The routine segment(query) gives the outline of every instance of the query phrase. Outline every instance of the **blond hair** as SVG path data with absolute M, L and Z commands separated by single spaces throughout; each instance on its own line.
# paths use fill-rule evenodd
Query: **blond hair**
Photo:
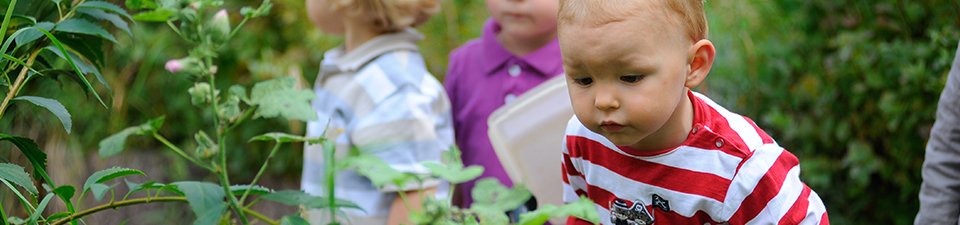
M 406 28 L 419 26 L 425 22 L 434 14 L 439 11 L 439 0 L 332 0 L 333 9 L 344 9 L 347 14 L 360 18 L 369 19 L 381 32 L 389 32 L 398 31 Z
M 560 24 L 568 23 L 578 18 L 588 18 L 595 23 L 601 24 L 622 19 L 623 17 L 631 16 L 644 9 L 642 6 L 661 8 L 660 12 L 664 12 L 665 18 L 671 18 L 666 20 L 674 25 L 683 26 L 688 37 L 694 42 L 707 38 L 708 31 L 704 7 L 704 0 L 656 0 L 657 4 L 650 6 L 650 4 L 636 4 L 636 0 L 604 0 L 598 1 L 576 0 L 560 0 L 560 8 L 558 18 Z

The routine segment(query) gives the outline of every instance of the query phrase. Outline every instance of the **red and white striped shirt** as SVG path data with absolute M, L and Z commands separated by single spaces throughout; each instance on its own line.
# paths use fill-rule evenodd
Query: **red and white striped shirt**
M 694 121 L 689 137 L 678 147 L 657 152 L 640 152 L 624 147 L 618 147 L 602 136 L 590 131 L 573 117 L 568 124 L 563 147 L 564 199 L 569 202 L 585 196 L 594 201 L 602 224 L 625 224 L 640 224 L 829 224 L 826 210 L 819 196 L 799 179 L 799 161 L 795 156 L 781 147 L 749 118 L 730 112 L 703 95 L 690 91 L 689 95 L 694 109 Z M 584 221 L 571 218 L 567 224 L 589 224 Z

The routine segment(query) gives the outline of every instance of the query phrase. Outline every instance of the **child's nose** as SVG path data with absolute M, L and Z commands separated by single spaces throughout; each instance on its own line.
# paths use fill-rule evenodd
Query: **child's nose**
M 618 101 L 615 93 L 607 88 L 598 87 L 596 94 L 595 101 L 595 107 L 602 111 L 607 111 L 614 110 L 619 108 L 619 101 Z

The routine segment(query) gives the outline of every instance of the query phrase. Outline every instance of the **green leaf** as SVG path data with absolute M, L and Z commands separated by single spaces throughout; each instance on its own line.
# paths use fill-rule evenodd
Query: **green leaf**
M 150 0 L 126 0 L 125 5 L 128 9 L 134 10 L 153 9 L 158 7 L 156 3 L 154 1 Z
M 521 184 L 517 184 L 511 189 L 509 189 L 503 185 L 496 178 L 485 178 L 478 181 L 471 193 L 475 203 L 470 207 L 481 206 L 491 207 L 502 212 L 517 208 L 526 202 L 531 197 L 531 193 Z
M 505 213 L 505 211 L 499 209 L 499 208 L 491 206 L 472 206 L 471 210 L 475 212 L 480 220 L 480 224 L 485 225 L 494 225 L 509 224 L 509 219 Z
M 212 225 L 216 224 L 226 211 L 225 194 L 223 190 L 219 185 L 204 182 L 187 181 L 183 182 L 178 182 L 174 183 L 184 194 L 189 204 L 191 209 L 198 218 L 194 223 L 196 225 Z
M 72 52 L 68 51 L 66 56 L 57 47 L 53 46 L 49 46 L 44 49 L 52 52 L 61 58 L 69 62 L 72 62 L 80 72 L 79 77 L 82 77 L 86 74 L 93 74 L 98 80 L 101 84 L 109 90 L 112 90 L 101 73 L 98 68 L 82 59 L 82 58 Z M 69 56 L 69 58 L 66 57 Z
M 108 186 L 104 184 L 96 183 L 87 187 L 93 194 L 96 200 L 99 201 L 102 199 L 106 192 L 112 188 L 112 186 Z
M 305 142 L 306 138 L 301 136 L 284 133 L 278 132 L 272 132 L 253 137 L 249 140 L 250 142 L 255 141 L 275 141 L 279 143 L 300 142 Z
M 164 121 L 164 117 L 163 116 L 155 118 L 141 125 L 127 128 L 104 139 L 99 144 L 99 153 L 101 157 L 107 157 L 115 155 L 123 151 L 126 139 L 131 135 L 147 135 L 156 132 L 162 125 Z
M 48 22 L 41 22 L 29 27 L 25 27 L 20 29 L 13 34 L 11 40 L 15 40 L 17 44 L 16 47 L 19 47 L 36 40 L 43 36 L 43 32 L 42 32 L 37 29 L 41 29 L 47 31 L 54 30 L 55 24 Z
M 134 169 L 125 168 L 117 167 L 107 169 L 96 172 L 87 178 L 83 190 L 87 190 L 91 185 L 99 183 L 103 183 L 119 177 L 127 176 L 132 175 L 145 175 L 142 171 Z
M 69 64 L 79 76 L 76 77 L 80 78 L 83 82 L 84 86 L 88 89 L 88 91 L 94 95 L 98 101 L 102 106 L 107 107 L 103 100 L 99 95 L 93 88 L 92 86 L 83 74 L 84 74 L 77 65 L 71 57 L 67 57 L 66 59 Z M 52 34 L 46 30 L 41 30 L 37 29 L 42 33 L 48 38 L 50 39 L 60 52 L 69 55 L 69 52 L 64 48 L 62 43 Z
M 309 225 L 309 222 L 302 218 L 302 217 L 295 215 L 288 215 L 290 216 L 285 216 L 281 219 L 280 224 L 283 225 Z
M 248 189 L 252 190 L 250 192 L 251 195 L 262 195 L 269 194 L 273 192 L 271 189 L 262 186 L 256 185 L 252 186 L 248 185 L 232 185 L 230 188 L 230 192 L 234 195 L 238 196 L 243 195 L 246 190 Z
M 37 220 L 41 215 L 50 201 L 54 196 L 55 195 L 49 194 L 48 193 L 38 205 L 36 209 L 32 215 L 27 219 L 29 223 L 33 224 L 37 222 Z
M 72 214 L 69 212 L 58 212 L 60 213 L 56 213 L 47 217 L 46 218 L 47 221 L 56 221 L 67 217 Z
M 293 206 L 303 206 L 312 209 L 318 209 L 329 208 L 330 204 L 327 198 L 315 196 L 300 191 L 288 190 L 280 191 L 261 196 L 260 199 L 272 201 L 283 204 Z M 340 199 L 336 199 L 335 203 L 336 207 L 345 208 L 353 208 L 363 210 L 357 205 L 349 201 Z
M 13 99 L 14 100 L 18 100 L 27 101 L 46 109 L 55 115 L 61 122 L 64 128 L 68 134 L 71 134 L 72 122 L 71 116 L 64 106 L 59 102 L 57 100 L 34 96 L 21 96 Z
M 228 91 L 231 96 L 235 96 L 239 98 L 245 103 L 249 105 L 251 101 L 249 97 L 248 98 L 246 90 L 243 86 L 237 85 L 232 85 L 229 89 L 229 91 Z
M 75 194 L 76 191 L 74 187 L 69 185 L 65 185 L 58 187 L 52 191 L 56 194 L 56 195 L 62 199 L 68 200 L 72 198 Z
M 56 4 L 60 4 L 62 1 L 63 0 L 50 0 Z
M 127 12 L 118 6 L 108 2 L 100 1 L 88 1 L 76 6 L 79 8 L 94 8 L 103 10 L 118 14 L 123 16 L 131 20 L 133 19 Z
M 382 159 L 374 155 L 362 153 L 358 155 L 350 157 L 346 160 L 350 167 L 355 168 L 358 173 L 370 179 L 373 184 L 378 187 L 383 187 L 386 185 L 395 185 L 399 187 L 403 187 L 410 182 L 416 181 L 417 177 L 413 174 L 400 172 L 391 167 Z
M 72 18 L 58 23 L 55 28 L 56 31 L 70 33 L 89 35 L 97 36 L 110 41 L 117 44 L 116 38 L 111 34 L 100 26 L 96 24 L 83 19 Z
M 157 22 L 164 22 L 170 19 L 177 13 L 171 9 L 163 8 L 158 8 L 158 9 L 151 11 L 139 13 L 134 16 L 133 19 L 138 21 Z
M 17 185 L 22 187 L 32 194 L 36 195 L 38 192 L 37 188 L 34 185 L 30 176 L 24 170 L 24 168 L 18 165 L 6 163 L 0 163 L 0 178 L 11 182 Z
M 259 105 L 257 112 L 256 117 L 272 118 L 280 116 L 293 120 L 309 121 L 317 118 L 316 113 L 310 104 L 310 100 L 314 98 L 314 93 L 308 90 L 301 90 L 295 89 L 295 79 L 291 77 L 283 77 L 257 83 L 252 90 L 251 95 L 251 101 L 253 105 Z
M 33 140 L 27 138 L 14 136 L 0 133 L 0 141 L 10 141 L 26 156 L 31 163 L 34 169 L 34 175 L 44 179 L 50 184 L 53 182 L 45 171 L 46 167 L 46 155 Z
M 129 24 L 123 19 L 119 16 L 115 14 L 111 14 L 104 11 L 100 9 L 92 8 L 78 8 L 76 12 L 82 13 L 97 19 L 104 20 L 109 22 L 119 29 L 123 30 L 125 32 L 129 35 L 132 35 L 132 32 L 130 31 Z
M 434 162 L 426 162 L 422 164 L 433 174 L 453 184 L 457 184 L 466 182 L 474 179 L 483 174 L 484 168 L 480 166 L 472 166 L 465 168 L 457 168 L 456 166 L 452 166 L 441 164 Z

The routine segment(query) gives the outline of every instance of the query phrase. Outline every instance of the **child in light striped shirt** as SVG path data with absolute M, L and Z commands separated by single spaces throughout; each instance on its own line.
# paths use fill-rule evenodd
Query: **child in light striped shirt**
M 429 173 L 420 163 L 428 161 L 439 162 L 442 153 L 453 144 L 453 132 L 450 103 L 440 82 L 429 73 L 415 43 L 424 37 L 412 28 L 424 22 L 439 9 L 439 0 L 306 0 L 307 10 L 312 22 L 325 33 L 343 36 L 345 43 L 341 46 L 326 52 L 314 88 L 317 97 L 312 104 L 320 119 L 308 122 L 307 136 L 325 136 L 336 143 L 338 153 L 344 153 L 353 148 L 373 154 L 385 161 L 396 170 L 420 174 Z M 404 187 L 377 188 L 365 177 L 352 170 L 336 173 L 335 188 L 336 197 L 356 203 L 362 210 L 346 210 L 348 218 L 339 221 L 348 224 L 392 224 L 407 223 L 408 209 L 397 193 L 406 191 L 409 207 L 419 207 L 423 193 L 445 196 L 447 188 L 442 181 L 426 179 L 423 183 Z M 309 194 L 326 197 L 322 148 L 318 145 L 306 145 L 301 188 Z M 329 217 L 320 211 L 309 211 L 307 216 L 312 224 L 325 224 Z
M 598 1 L 560 0 L 558 36 L 575 117 L 569 121 L 564 141 L 563 166 L 566 201 L 575 200 L 581 195 L 593 200 L 604 224 L 830 224 L 825 207 L 818 195 L 800 180 L 799 160 L 781 147 L 749 118 L 730 112 L 703 95 L 690 90 L 704 81 L 714 61 L 716 50 L 707 37 L 707 27 L 702 0 L 614 0 Z M 567 224 L 586 224 L 581 220 L 570 218 Z

